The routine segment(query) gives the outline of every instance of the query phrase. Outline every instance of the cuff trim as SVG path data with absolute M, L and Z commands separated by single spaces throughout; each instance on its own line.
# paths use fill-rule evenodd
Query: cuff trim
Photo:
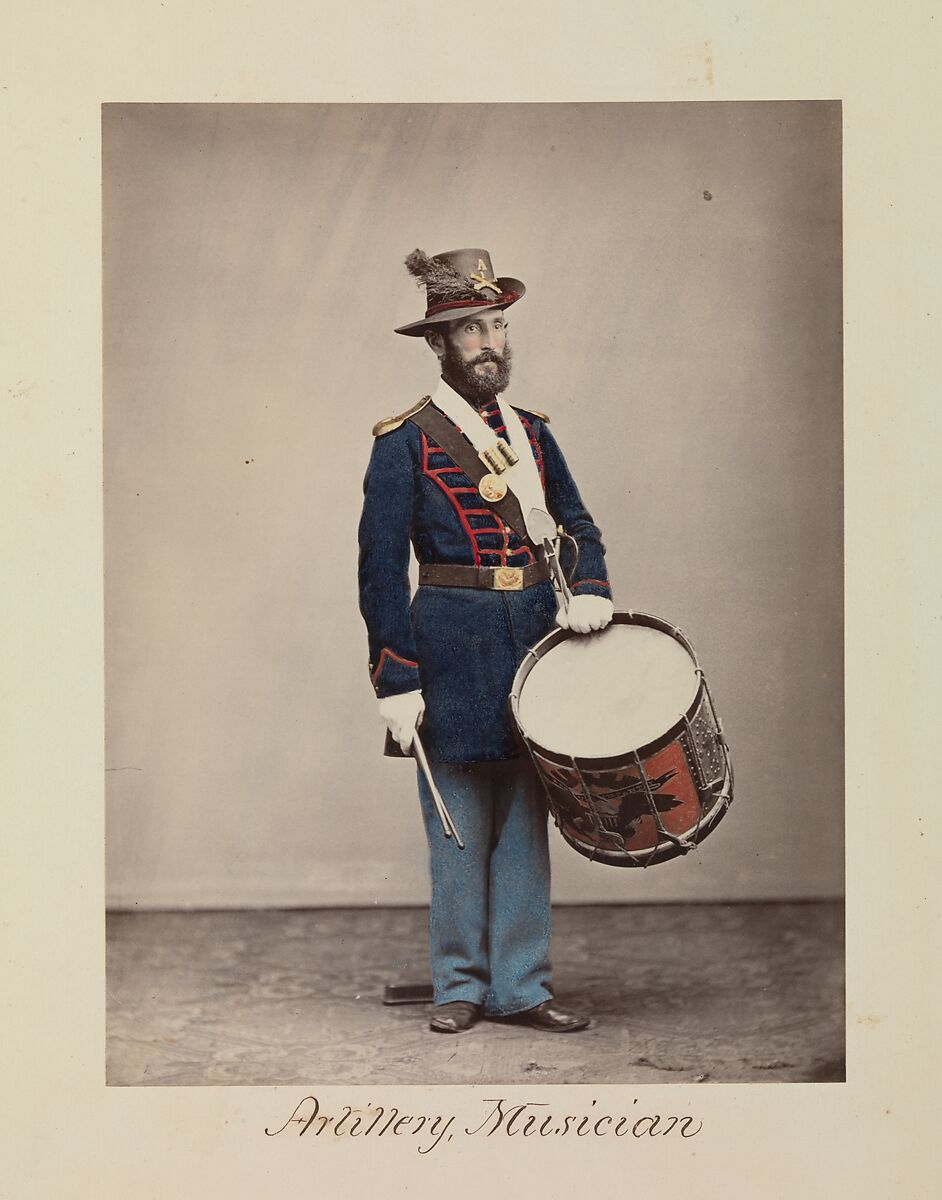
M 408 668 L 418 668 L 417 662 L 410 660 L 398 655 L 387 647 L 383 647 L 380 654 L 378 662 L 370 678 L 375 687 L 387 659 L 390 659 Z
M 605 588 L 605 589 L 611 591 L 609 581 L 589 578 L 591 579 L 582 579 L 570 585 L 570 590 L 574 590 L 585 585 L 593 585 Z

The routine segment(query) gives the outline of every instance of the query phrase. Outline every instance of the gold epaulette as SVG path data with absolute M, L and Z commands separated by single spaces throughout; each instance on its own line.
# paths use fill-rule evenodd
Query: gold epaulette
M 548 424 L 550 420 L 549 416 L 541 411 L 517 404 L 512 406 L 539 418 Z
M 372 432 L 374 437 L 378 437 L 393 431 L 401 426 L 413 415 L 418 412 L 431 401 L 431 396 L 427 395 L 402 414 L 381 420 L 374 426 Z

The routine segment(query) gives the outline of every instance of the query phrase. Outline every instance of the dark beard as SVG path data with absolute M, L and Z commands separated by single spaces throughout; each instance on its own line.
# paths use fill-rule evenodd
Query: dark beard
M 464 362 L 452 346 L 447 343 L 441 361 L 443 377 L 458 393 L 477 407 L 481 407 L 507 388 L 511 372 L 512 352 L 509 342 L 505 342 L 503 356 L 492 349 L 485 349 L 469 362 Z M 474 371 L 475 364 L 492 361 L 496 366 L 496 370 L 482 377 Z

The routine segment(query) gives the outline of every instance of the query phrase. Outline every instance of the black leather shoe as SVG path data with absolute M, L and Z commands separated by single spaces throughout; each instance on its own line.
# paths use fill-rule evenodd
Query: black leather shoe
M 455 1034 L 468 1030 L 481 1018 L 481 1006 L 470 1002 L 460 1001 L 455 1001 L 441 1005 L 435 1006 L 434 1013 L 430 1021 L 430 1029 L 435 1032 Z
M 531 1009 L 511 1015 L 507 1020 L 515 1024 L 519 1024 L 542 1031 L 553 1032 L 574 1032 L 588 1028 L 591 1018 L 572 1013 L 558 1006 L 554 1000 L 550 999 Z

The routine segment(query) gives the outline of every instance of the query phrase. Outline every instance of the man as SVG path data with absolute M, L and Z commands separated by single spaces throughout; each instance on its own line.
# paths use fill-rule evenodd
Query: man
M 430 942 L 434 996 L 432 1031 L 458 1034 L 485 1016 L 557 1033 L 585 1029 L 589 1018 L 566 1011 L 554 1001 L 550 983 L 550 904 L 546 806 L 533 766 L 512 730 L 507 700 L 515 672 L 526 651 L 558 623 L 586 635 L 611 621 L 612 606 L 600 533 L 585 508 L 543 413 L 510 405 L 503 399 L 512 367 L 506 312 L 526 291 L 519 279 L 494 277 L 488 252 L 467 248 L 430 257 L 417 250 L 405 260 L 410 273 L 426 288 L 426 316 L 395 331 L 406 336 L 423 336 L 440 361 L 441 379 L 433 396 L 376 425 L 360 526 L 360 607 L 368 629 L 371 678 L 387 728 L 387 752 L 410 752 L 417 729 L 439 789 L 466 848 L 443 836 L 427 781 L 419 772 L 419 791 L 431 856 Z M 546 547 L 559 525 L 580 550 L 569 584 L 573 599 L 558 612 Z M 411 599 L 408 575 L 410 542 L 419 563 L 419 589 Z

